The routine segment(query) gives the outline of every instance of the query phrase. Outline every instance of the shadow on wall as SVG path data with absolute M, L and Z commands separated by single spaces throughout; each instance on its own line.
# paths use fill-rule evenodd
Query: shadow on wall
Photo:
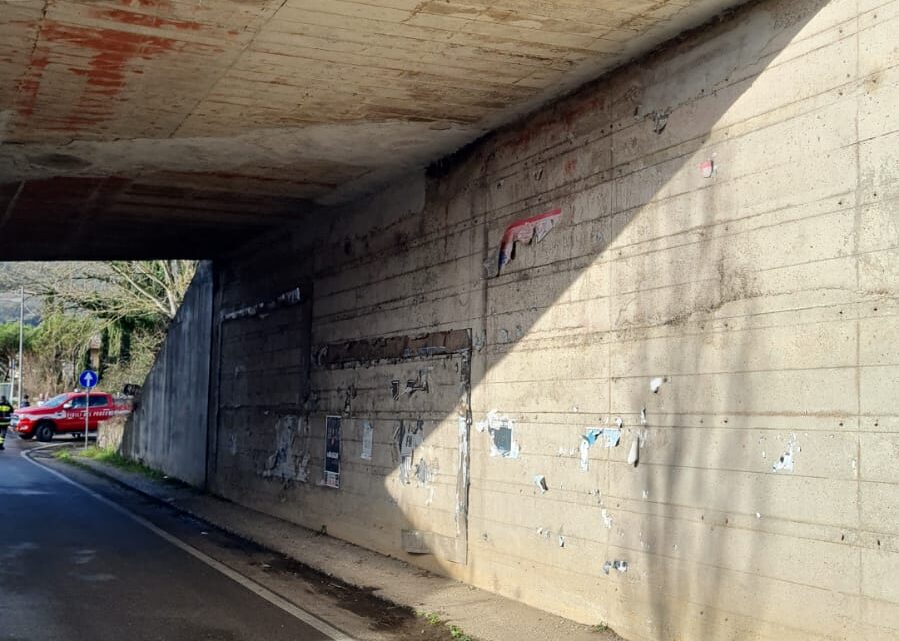
M 856 569 L 844 576 L 823 561 L 853 553 L 830 538 L 856 516 L 835 514 L 824 504 L 858 489 L 848 461 L 837 472 L 809 459 L 807 474 L 791 473 L 804 439 L 839 454 L 854 451 L 858 437 L 838 430 L 858 408 L 851 389 L 855 324 L 842 310 L 858 300 L 851 243 L 857 181 L 853 122 L 859 104 L 855 5 L 847 2 L 758 2 L 600 81 L 514 128 L 498 132 L 433 171 L 424 205 L 393 221 L 391 194 L 333 217 L 327 246 L 316 250 L 314 310 L 308 310 L 313 358 L 310 394 L 297 382 L 271 408 L 276 414 L 308 397 L 309 422 L 299 418 L 249 447 L 257 470 L 275 470 L 285 462 L 302 486 L 271 473 L 268 485 L 247 485 L 237 458 L 241 442 L 218 445 L 219 492 L 384 553 L 432 551 L 434 555 L 407 555 L 413 562 L 584 622 L 606 621 L 629 638 L 816 638 L 846 634 L 857 621 L 842 605 L 843 595 L 857 591 Z M 397 337 L 471 329 L 471 349 L 371 358 L 351 351 Z M 513 260 L 497 270 L 500 239 L 510 223 L 558 208 L 562 217 L 538 244 L 518 243 Z M 341 491 L 311 485 L 326 478 L 321 447 L 326 414 L 342 416 Z M 218 433 L 249 439 L 252 410 L 219 419 Z M 457 466 L 471 441 L 470 487 L 467 496 Z M 330 363 L 321 356 L 342 349 L 351 357 Z M 369 423 L 373 459 L 361 459 Z M 602 447 L 620 428 L 618 447 Z
M 422 218 L 443 221 L 443 234 L 425 227 L 419 246 L 439 262 L 419 284 L 411 277 L 393 279 L 389 288 L 414 294 L 375 302 L 412 322 L 387 326 L 386 331 L 472 326 L 475 349 L 472 359 L 473 424 L 485 421 L 493 408 L 515 420 L 511 437 L 490 423 L 496 437 L 473 430 L 467 566 L 421 558 L 416 562 L 538 606 L 588 622 L 607 621 L 629 638 L 723 638 L 736 632 L 768 638 L 804 630 L 810 638 L 848 629 L 851 616 L 819 590 L 854 589 L 825 566 L 834 546 L 785 536 L 793 520 L 849 525 L 805 501 L 816 490 L 808 477 L 781 479 L 799 448 L 795 431 L 833 429 L 855 406 L 823 391 L 843 375 L 782 371 L 845 365 L 838 356 L 811 356 L 832 339 L 843 345 L 848 323 L 840 323 L 837 308 L 855 299 L 854 283 L 819 275 L 820 264 L 845 256 L 855 184 L 849 126 L 856 109 L 853 39 L 842 36 L 837 2 L 814 24 L 825 2 L 781 3 L 748 6 L 729 21 L 617 73 L 523 125 L 496 135 L 431 182 Z M 517 246 L 515 256 L 494 278 L 481 279 L 482 261 L 495 261 L 502 233 L 512 222 L 559 207 L 562 221 L 538 244 Z M 427 520 L 420 514 L 430 488 L 406 490 L 396 483 L 402 469 L 388 476 L 384 492 L 399 504 L 413 533 L 441 521 L 447 506 Z M 450 413 L 421 444 L 422 452 L 445 451 L 439 494 L 454 499 L 455 475 L 446 441 L 456 414 Z M 580 470 L 580 442 L 590 427 L 614 431 L 618 417 L 624 426 L 618 448 L 589 447 L 586 473 Z M 411 249 L 394 258 L 399 273 L 416 264 Z M 848 459 L 834 484 L 853 484 Z M 517 441 L 518 457 L 489 456 L 492 446 L 510 452 Z M 404 238 L 421 235 L 413 217 Z M 628 463 L 638 439 L 637 468 Z M 468 288 L 459 285 L 458 272 L 469 275 Z M 657 393 L 649 386 L 655 377 L 663 378 Z

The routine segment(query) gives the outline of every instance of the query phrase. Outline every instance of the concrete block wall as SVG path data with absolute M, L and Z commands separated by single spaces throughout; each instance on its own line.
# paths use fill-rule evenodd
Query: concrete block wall
M 586 623 L 606 622 L 628 639 L 882 640 L 899 638 L 899 475 L 895 466 L 899 446 L 899 303 L 899 118 L 899 1 L 774 1 L 755 3 L 585 88 L 576 94 L 371 198 L 337 211 L 315 212 L 307 226 L 247 249 L 218 266 L 210 482 L 215 491 L 246 504 Z M 496 273 L 499 242 L 510 223 L 558 208 L 562 217 L 541 242 L 518 244 L 513 259 Z M 378 351 L 370 346 L 440 332 L 468 332 L 469 350 Z M 327 415 L 342 419 L 341 488 L 322 486 Z M 221 314 L 274 299 L 296 286 L 305 302 L 226 323 Z M 396 428 L 421 419 L 421 436 L 408 463 L 416 478 L 404 481 Z M 580 447 L 587 429 L 616 429 L 622 421 L 618 447 Z M 500 426 L 511 427 L 517 455 L 493 455 Z M 372 459 L 361 459 L 365 422 L 373 425 Z M 428 371 L 429 388 L 404 392 L 423 372 Z M 422 463 L 436 462 L 437 473 L 418 476 Z
M 211 372 L 208 481 L 209 489 L 252 506 L 269 507 L 277 504 L 288 481 L 300 482 L 309 463 L 306 453 L 307 427 L 305 402 L 308 395 L 308 383 L 311 295 L 311 258 L 301 241 L 305 237 L 286 234 L 274 241 L 248 247 L 228 261 L 217 261 L 215 269 L 216 287 Z
M 169 326 L 166 339 L 143 385 L 139 399 L 122 430 L 119 448 L 122 454 L 195 486 L 204 486 L 206 479 L 208 401 L 210 385 L 210 356 L 213 306 L 213 270 L 211 262 L 201 262 L 175 318 Z M 101 428 L 102 434 L 115 427 Z

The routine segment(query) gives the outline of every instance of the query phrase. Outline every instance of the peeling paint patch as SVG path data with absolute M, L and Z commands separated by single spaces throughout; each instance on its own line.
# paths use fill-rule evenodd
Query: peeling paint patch
M 602 436 L 604 448 L 611 448 L 617 446 L 620 439 L 621 430 L 618 428 L 588 428 L 583 436 L 579 445 L 580 457 L 580 466 L 582 471 L 588 471 L 589 467 L 589 450 Z
M 634 436 L 632 441 L 630 450 L 628 454 L 627 460 L 628 464 L 636 466 L 639 460 L 639 454 L 640 436 Z
M 591 447 L 601 436 L 603 440 L 603 447 L 608 448 L 616 447 L 620 441 L 621 431 L 620 427 L 616 428 L 588 428 L 583 438 Z
M 362 435 L 362 441 L 360 458 L 367 460 L 372 460 L 373 438 L 373 427 L 370 421 L 367 420 L 363 422 Z
M 794 472 L 795 458 L 795 454 L 801 452 L 801 447 L 796 443 L 796 434 L 791 434 L 786 450 L 774 464 L 772 467 L 772 471 L 776 472 L 782 470 L 790 472 Z
M 384 337 L 373 339 L 348 341 L 319 345 L 313 350 L 316 355 L 315 366 L 329 368 L 350 366 L 358 364 L 411 359 L 416 358 L 428 358 L 468 353 L 471 349 L 471 336 L 469 330 L 450 330 L 420 335 L 405 335 Z
M 654 393 L 658 393 L 658 392 L 662 385 L 667 380 L 663 377 L 653 377 L 650 382 L 650 390 Z
M 428 382 L 429 372 L 426 368 L 418 371 L 418 376 L 417 380 L 410 380 L 406 381 L 405 387 L 399 395 L 393 390 L 397 389 L 393 386 L 399 381 L 392 381 L 391 384 L 392 391 L 395 395 L 393 400 L 398 400 L 400 395 L 404 395 L 412 396 L 415 392 L 422 391 L 426 393 L 430 391 Z
M 603 521 L 604 525 L 607 529 L 611 529 L 613 527 L 614 521 L 613 517 L 606 508 L 601 509 L 601 514 Z
M 305 445 L 307 433 L 306 425 L 295 415 L 280 416 L 275 425 L 275 444 L 274 451 L 266 460 L 260 475 L 266 478 L 276 478 L 293 481 L 304 482 L 308 481 L 308 465 L 310 456 Z
M 415 466 L 414 476 L 419 487 L 425 487 L 430 486 L 436 476 L 438 469 L 438 464 L 436 460 L 430 462 L 426 459 L 422 458 Z
M 458 458 L 456 464 L 457 479 L 456 504 L 454 515 L 458 535 L 464 532 L 467 539 L 468 490 L 469 484 L 469 445 L 470 405 L 468 401 L 469 389 L 466 384 L 464 403 L 466 409 L 464 415 L 458 417 L 458 433 L 459 443 Z
M 413 474 L 412 461 L 415 449 L 421 445 L 424 439 L 423 430 L 423 421 L 419 420 L 415 422 L 400 420 L 394 431 L 395 450 L 394 454 L 395 462 L 399 462 L 399 482 L 404 485 L 411 485 Z
M 480 432 L 487 431 L 491 437 L 491 456 L 500 456 L 504 458 L 518 458 L 520 453 L 519 446 L 514 437 L 514 422 L 506 416 L 499 416 L 497 410 L 488 413 L 486 419 L 477 423 L 475 428 Z
M 528 243 L 542 241 L 560 219 L 563 210 L 558 208 L 548 212 L 514 222 L 507 227 L 502 237 L 498 254 L 496 273 L 487 275 L 498 275 L 499 271 L 514 257 L 514 250 L 516 242 Z
M 584 437 L 581 441 L 579 445 L 580 457 L 580 467 L 582 471 L 588 471 L 589 467 L 589 450 L 591 445 L 589 441 Z
M 280 308 L 294 305 L 304 301 L 300 288 L 298 287 L 283 293 L 272 300 L 261 302 L 251 305 L 222 313 L 221 317 L 223 321 L 228 321 L 257 316 L 262 319 L 266 316 L 265 312 Z
M 608 575 L 612 569 L 616 570 L 620 573 L 626 573 L 628 570 L 628 562 L 623 560 L 614 560 L 610 561 L 606 561 L 603 566 L 603 572 Z
M 647 115 L 652 120 L 654 133 L 661 134 L 667 126 L 668 120 L 671 112 L 668 110 L 663 111 L 655 111 Z

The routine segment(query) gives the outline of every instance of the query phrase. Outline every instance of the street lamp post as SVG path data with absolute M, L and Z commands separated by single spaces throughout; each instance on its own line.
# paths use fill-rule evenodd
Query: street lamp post
M 18 368 L 18 401 L 20 408 L 23 401 L 23 380 L 24 376 L 23 358 L 24 336 L 24 309 L 25 293 L 24 286 L 20 286 L 20 307 L 19 330 Z

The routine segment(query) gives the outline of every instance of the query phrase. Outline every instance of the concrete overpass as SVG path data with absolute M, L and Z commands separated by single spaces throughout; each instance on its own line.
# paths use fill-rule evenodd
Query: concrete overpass
M 399 0 L 122 1 L 117 3 L 5 2 L 2 15 L 3 104 L 1 231 L 7 259 L 193 256 L 215 259 L 203 264 L 157 360 L 122 446 L 126 453 L 236 502 L 586 623 L 608 623 L 628 639 L 640 640 L 891 641 L 899 637 L 899 484 L 894 457 L 899 448 L 899 225 L 899 0 L 761 0 L 684 33 L 727 7 L 713 3 L 537 1 L 483 3 Z
M 735 0 L 657 1 L 478 2 L 434 0 L 83 0 L 1 0 L 0 7 L 0 178 L 0 234 L 17 239 L 6 258 L 35 259 L 153 257 L 210 257 L 260 231 L 302 220 L 315 206 L 346 201 L 414 167 L 424 166 L 735 4 Z

